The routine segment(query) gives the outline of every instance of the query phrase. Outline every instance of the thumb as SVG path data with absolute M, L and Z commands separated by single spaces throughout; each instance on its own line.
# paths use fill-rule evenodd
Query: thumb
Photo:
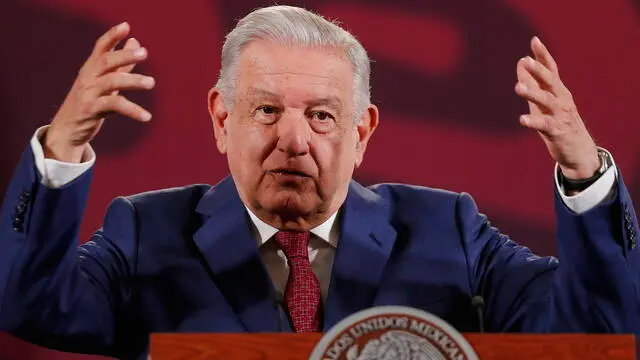
M 551 116 L 542 114 L 537 115 L 524 115 L 520 116 L 520 124 L 525 127 L 536 130 L 546 135 L 550 130 L 551 122 L 553 119 Z
M 136 49 L 141 47 L 141 45 L 138 40 L 134 38 L 129 38 L 126 42 L 123 48 L 124 49 L 131 50 Z M 131 72 L 134 68 L 136 64 L 131 64 L 133 65 L 129 65 L 121 67 L 116 71 L 123 72 Z

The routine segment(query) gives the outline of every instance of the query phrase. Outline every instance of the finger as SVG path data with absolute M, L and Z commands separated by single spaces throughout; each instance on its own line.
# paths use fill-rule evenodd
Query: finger
M 111 51 L 121 41 L 128 35 L 130 31 L 130 26 L 126 21 L 120 24 L 111 28 L 96 41 L 92 55 L 94 58 L 104 53 Z
M 115 112 L 131 118 L 138 121 L 145 122 L 149 121 L 152 116 L 147 110 L 120 95 L 111 95 L 109 96 L 104 96 L 96 99 L 93 106 L 92 113 L 97 115 L 95 117 L 104 117 L 106 114 Z
M 521 115 L 519 119 L 520 124 L 525 127 L 535 130 L 545 134 L 550 135 L 551 129 L 552 129 L 553 117 L 549 115 Z
M 136 49 L 141 47 L 141 45 L 138 41 L 138 40 L 134 38 L 131 38 L 127 40 L 123 49 L 132 50 Z M 116 71 L 125 72 L 131 72 L 134 68 L 136 65 L 136 63 L 133 64 L 121 67 Z
M 147 57 L 148 53 L 146 49 L 141 47 L 142 48 L 130 49 L 124 49 L 106 53 L 100 56 L 99 60 L 97 62 L 97 67 L 95 75 L 98 76 L 120 69 L 122 67 L 138 63 L 145 60 Z
M 132 38 L 127 39 L 123 48 L 124 49 L 134 49 L 140 47 L 140 45 L 139 41 L 135 38 L 132 37 Z
M 551 114 L 556 107 L 557 99 L 554 95 L 547 91 L 539 88 L 531 88 L 525 85 L 524 83 L 518 82 L 515 87 L 516 93 L 524 99 L 533 103 L 539 107 L 543 113 Z
M 553 73 L 549 69 L 539 62 L 528 56 L 520 60 L 525 68 L 530 75 L 538 82 L 539 86 L 543 89 L 548 90 L 555 95 L 561 94 L 563 90 L 563 86 L 560 81 L 557 74 Z
M 557 74 L 559 73 L 558 69 L 557 64 L 552 56 L 546 47 L 538 37 L 535 35 L 531 41 L 531 48 L 537 60 L 541 63 L 548 69 L 553 72 Z
M 540 87 L 537 81 L 527 69 L 524 64 L 524 57 L 517 62 L 516 70 L 518 81 L 525 84 L 527 87 L 531 88 Z
M 136 49 L 141 48 L 141 45 L 137 39 L 133 38 L 129 38 L 125 43 L 123 49 L 131 50 L 135 50 Z M 137 63 L 132 63 L 134 64 L 119 67 L 116 71 L 119 72 L 129 73 L 130 72 L 134 69 Z M 112 95 L 116 95 L 120 92 L 118 91 L 114 91 L 113 90 Z
M 105 75 L 96 80 L 95 86 L 91 88 L 92 94 L 95 98 L 110 94 L 115 91 L 128 90 L 148 90 L 153 88 L 155 84 L 155 79 L 152 77 L 139 74 L 124 73 L 118 72 L 114 72 Z
M 518 82 L 524 84 L 526 88 L 531 89 L 538 89 L 540 88 L 538 83 L 524 66 L 523 61 L 517 61 L 517 74 Z M 541 111 L 533 102 L 527 101 L 528 106 L 531 113 L 537 113 Z

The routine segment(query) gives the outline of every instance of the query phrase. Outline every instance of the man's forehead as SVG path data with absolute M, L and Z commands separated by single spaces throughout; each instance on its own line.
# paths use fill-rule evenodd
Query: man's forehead
M 293 47 L 272 42 L 259 40 L 247 46 L 241 55 L 236 74 L 236 87 L 246 98 L 266 98 L 282 101 L 288 100 L 299 102 L 327 105 L 337 107 L 350 106 L 355 89 L 353 72 L 350 62 L 335 50 L 319 48 Z

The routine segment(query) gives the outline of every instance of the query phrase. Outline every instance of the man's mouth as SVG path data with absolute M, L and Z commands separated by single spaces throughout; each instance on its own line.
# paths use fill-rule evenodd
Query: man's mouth
M 270 172 L 278 176 L 295 176 L 307 178 L 311 176 L 301 171 L 293 169 L 275 169 Z

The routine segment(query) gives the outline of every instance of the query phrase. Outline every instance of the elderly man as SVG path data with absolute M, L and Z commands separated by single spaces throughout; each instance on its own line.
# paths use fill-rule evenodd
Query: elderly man
M 353 312 L 374 306 L 395 304 L 420 308 L 441 317 L 462 331 L 476 331 L 480 325 L 470 299 L 481 295 L 486 305 L 483 322 L 489 331 L 566 332 L 640 332 L 640 256 L 636 246 L 637 220 L 627 191 L 609 154 L 596 146 L 579 117 L 570 93 L 560 80 L 554 60 L 537 37 L 531 43 L 534 56 L 518 61 L 516 93 L 529 102 L 530 113 L 519 118 L 522 125 L 538 132 L 557 165 L 555 173 L 559 263 L 555 258 L 540 258 L 496 231 L 478 211 L 469 195 L 413 186 L 384 184 L 366 188 L 351 180 L 354 169 L 362 163 L 367 144 L 378 124 L 378 109 L 369 102 L 369 57 L 353 35 L 307 10 L 284 5 L 256 10 L 241 20 L 225 40 L 219 81 L 209 94 L 209 107 L 218 150 L 227 155 L 231 176 L 214 186 L 196 185 L 114 199 L 106 214 L 103 227 L 78 250 L 76 243 L 95 157 L 89 143 L 98 133 L 107 113 L 118 112 L 140 121 L 151 120 L 148 112 L 117 93 L 121 90 L 152 89 L 155 79 L 130 72 L 134 65 L 147 59 L 147 51 L 131 38 L 121 50 L 113 50 L 131 31 L 126 23 L 116 26 L 100 38 L 51 125 L 38 130 L 18 166 L 3 203 L 0 227 L 0 328 L 44 346 L 130 358 L 144 354 L 149 332 L 215 332 L 324 331 Z

